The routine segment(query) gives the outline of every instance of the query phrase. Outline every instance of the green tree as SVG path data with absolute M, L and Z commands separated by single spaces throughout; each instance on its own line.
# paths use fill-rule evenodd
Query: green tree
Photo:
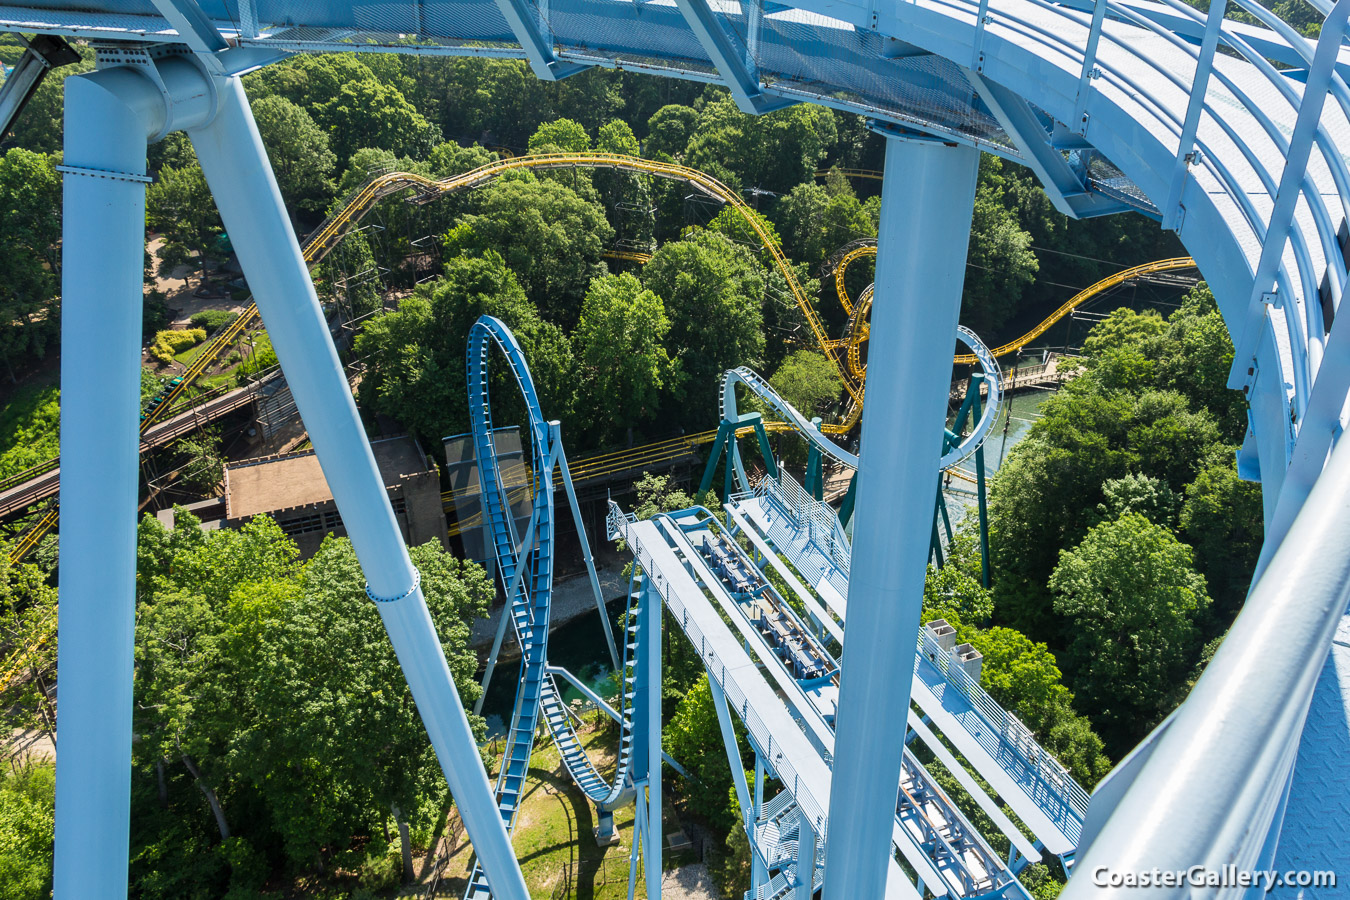
M 1097 507 L 1106 519 L 1112 519 L 1128 512 L 1138 513 L 1155 524 L 1170 528 L 1174 523 L 1180 504 L 1180 498 L 1162 479 L 1142 474 L 1131 473 L 1117 479 L 1110 479 L 1102 484 L 1102 492 L 1106 501 Z
M 8 683 L 0 682 L 0 722 L 10 730 L 19 729 L 34 731 L 55 740 L 55 685 L 57 640 L 56 625 L 57 593 L 43 568 L 30 562 L 14 563 L 9 558 L 10 547 L 6 545 L 0 561 L 0 656 L 10 673 Z
M 757 187 L 780 193 L 791 190 L 793 186 L 812 179 L 817 167 L 838 138 L 834 115 L 828 110 L 812 104 L 800 104 L 760 116 L 749 116 L 739 111 L 731 99 L 719 91 L 719 98 L 704 104 L 685 152 L 685 163 L 720 178 L 733 187 Z
M 30 383 L 16 390 L 9 398 L 0 415 L 0 477 L 9 477 L 57 456 L 59 452 L 59 421 L 60 417 L 59 388 Z
M 481 314 L 495 315 L 513 329 L 524 351 L 546 415 L 563 420 L 566 434 L 581 434 L 581 429 L 570 427 L 575 365 L 570 343 L 558 327 L 542 320 L 502 258 L 492 250 L 479 257 L 455 256 L 448 261 L 443 279 L 421 286 L 394 311 L 372 318 L 356 341 L 354 352 L 368 364 L 358 394 L 364 407 L 392 416 L 419 437 L 438 447 L 443 436 L 462 432 L 468 416 L 465 361 L 469 329 Z M 519 406 L 518 392 L 500 364 L 492 365 L 494 414 L 496 423 L 523 422 L 523 408 Z
M 306 111 L 282 96 L 267 96 L 252 104 L 253 113 L 283 196 L 292 209 L 320 209 L 325 205 L 333 187 L 331 180 L 338 157 L 331 151 L 328 134 L 318 126 Z
M 846 183 L 843 191 L 832 194 L 827 186 L 809 182 L 797 185 L 775 205 L 772 214 L 783 236 L 785 249 L 792 258 L 808 263 L 814 270 L 832 253 L 850 241 L 877 237 L 876 225 Z
M 683 395 L 699 403 L 711 392 L 726 368 L 758 364 L 765 347 L 761 304 L 765 285 L 765 272 L 747 249 L 734 244 L 723 235 L 702 230 L 683 241 L 668 243 L 659 249 L 644 269 L 645 284 L 664 300 L 671 320 L 670 344 L 678 353 L 687 376 Z M 692 408 L 681 417 L 689 425 L 706 420 L 708 413 Z
M 678 158 L 684 151 L 697 126 L 699 115 L 698 111 L 692 107 L 675 104 L 670 104 L 661 107 L 647 122 L 647 137 L 645 143 L 646 155 L 651 156 L 663 153 L 673 158 Z
M 1247 428 L 1246 401 L 1242 393 L 1228 388 L 1227 381 L 1234 357 L 1232 341 L 1212 293 L 1202 281 L 1188 293 L 1181 307 L 1169 317 L 1164 337 L 1165 345 L 1158 358 L 1158 384 L 1177 391 L 1187 397 L 1193 407 L 1207 409 L 1216 418 L 1223 438 L 1231 442 L 1240 442 Z
M 923 598 L 923 607 L 925 618 L 944 618 L 951 622 L 976 624 L 988 621 L 993 612 L 994 604 L 990 591 L 984 587 L 978 575 L 973 575 L 957 564 L 949 564 L 939 568 L 929 564 L 926 575 Z
M 464 173 L 494 161 L 498 158 L 497 154 L 489 151 L 477 144 L 470 147 L 465 147 L 453 142 L 447 142 L 439 145 L 431 152 L 428 161 L 432 171 L 437 177 L 444 178 Z
M 655 227 L 652 198 L 647 177 L 632 173 L 603 170 L 597 170 L 592 177 L 603 205 L 616 229 L 616 237 L 629 246 L 650 247 L 653 243 Z M 639 144 L 632 130 L 626 122 L 616 119 L 601 127 L 596 144 L 596 151 L 636 157 L 640 154 Z
M 359 148 L 374 147 L 391 151 L 401 156 L 424 158 L 441 140 L 439 129 L 420 115 L 397 90 L 372 80 L 343 84 L 336 97 L 315 109 L 316 117 L 327 123 L 335 152 L 339 160 L 346 160 Z
M 222 229 L 220 218 L 200 166 L 194 164 L 188 168 L 180 170 L 168 165 L 162 168 L 156 181 L 147 191 L 147 220 L 150 227 L 165 236 L 165 247 L 161 252 L 160 272 L 162 276 L 195 253 L 203 284 L 206 276 L 207 250 Z
M 54 765 L 47 763 L 28 763 L 11 771 L 9 765 L 0 770 L 0 894 L 11 900 L 42 900 L 51 896 L 52 874 L 52 852 L 54 837 Z
M 174 452 L 187 458 L 179 469 L 180 480 L 185 488 L 201 495 L 213 496 L 224 480 L 225 458 L 220 436 L 216 429 L 207 428 L 178 439 L 173 446 Z
M 673 390 L 679 382 L 679 365 L 670 358 L 663 344 L 671 325 L 660 296 L 644 288 L 636 277 L 628 273 L 595 278 L 588 289 L 575 335 L 583 396 L 580 407 L 595 414 L 593 429 L 608 438 L 654 417 L 663 391 Z
M 446 804 L 445 783 L 396 657 L 364 588 L 365 580 L 349 540 L 329 538 L 306 567 L 292 595 L 266 590 L 236 590 L 227 613 L 229 651 L 243 670 L 267 674 L 251 687 L 257 716 L 233 738 L 235 745 L 250 751 L 240 755 L 240 776 L 262 794 L 292 859 L 308 861 L 326 845 L 348 839 L 358 827 L 391 816 L 406 846 L 410 824 L 424 828 Z M 488 610 L 494 590 L 480 566 L 454 559 L 434 541 L 410 551 L 422 578 L 422 591 L 462 699 L 471 704 L 480 689 L 473 679 L 478 660 L 469 645 L 470 623 Z M 486 725 L 475 716 L 474 723 L 481 737 Z M 303 777 L 281 776 L 299 770 Z
M 786 359 L 770 379 L 770 384 L 776 391 L 805 417 L 826 416 L 843 394 L 843 386 L 834 365 L 819 352 L 812 350 L 796 350 Z
M 1194 548 L 1196 566 L 1206 578 L 1215 602 L 1214 620 L 1207 631 L 1212 637 L 1225 630 L 1240 609 L 1247 593 L 1264 538 L 1262 497 L 1260 484 L 1240 480 L 1236 471 L 1234 449 L 1230 446 L 1218 444 L 1193 482 L 1186 487 L 1180 518 L 1181 531 Z
M 1032 236 L 1021 228 L 1016 216 L 1007 208 L 987 182 L 982 181 L 977 189 L 972 219 L 968 256 L 972 263 L 966 271 L 962 305 L 962 321 L 978 333 L 995 333 L 1017 312 L 1022 294 L 1035 278 L 1040 264 L 1031 248 Z
M 1173 686 L 1194 663 L 1200 642 L 1198 621 L 1210 603 L 1204 578 L 1194 570 L 1191 550 L 1164 528 L 1133 512 L 1092 528 L 1077 547 L 1064 553 L 1048 584 L 1055 595 L 1055 611 L 1068 619 L 1073 629 L 1068 651 L 1080 697 L 1087 703 L 1113 751 L 1122 752 L 1140 738 L 1170 710 L 1164 704 Z
M 598 205 L 586 200 L 561 183 L 527 177 L 498 180 L 480 192 L 477 202 L 478 213 L 462 217 L 462 226 L 447 238 L 446 254 L 449 258 L 463 252 L 478 253 L 493 249 L 515 273 L 528 295 L 547 319 L 570 330 L 577 322 L 583 297 L 591 279 L 605 272 L 602 256 L 615 234 Z
M 1104 752 L 1102 739 L 1094 732 L 1088 719 L 1073 710 L 1073 695 L 1061 682 L 1062 677 L 1055 658 L 1045 644 L 1033 641 L 1022 633 L 1005 627 L 986 629 L 959 628 L 960 639 L 970 642 L 982 655 L 981 684 L 999 704 L 1012 712 L 1031 729 L 1038 739 L 1080 783 L 1091 789 L 1112 767 Z
M 759 232 L 762 231 L 773 244 L 781 244 L 777 230 L 772 222 L 754 210 L 737 209 L 727 205 L 707 225 L 708 230 L 720 233 L 729 239 L 750 249 L 766 266 L 772 262 L 772 256 Z
M 1103 485 L 1132 473 L 1157 479 L 1176 495 L 1196 476 L 1219 431 L 1207 410 L 1193 411 L 1183 396 L 1173 391 L 1146 390 L 1139 394 L 1102 386 L 1098 370 L 1090 369 L 1047 401 L 1030 433 L 1011 452 L 991 483 L 989 503 L 992 558 L 1000 619 L 1028 633 L 1048 637 L 1056 636 L 1063 626 L 1051 613 L 1051 598 L 1044 588 L 1061 550 L 1080 542 L 1088 528 L 1100 521 L 1099 505 L 1107 503 Z
M 59 303 L 57 299 L 60 260 L 57 248 L 61 232 L 61 185 L 54 158 L 15 147 L 0 157 L 0 324 L 0 353 L 12 381 L 16 379 L 15 367 L 28 357 L 42 358 L 59 339 Z
M 146 516 L 138 540 L 140 605 L 137 639 L 137 774 L 132 793 L 140 805 L 133 847 L 133 882 L 142 896 L 220 895 L 225 887 L 256 893 L 267 873 L 280 864 L 322 871 L 327 858 L 378 837 L 392 821 L 408 858 L 411 831 L 427 831 L 444 816 L 447 799 L 441 775 L 396 658 L 364 589 L 365 579 L 348 540 L 330 538 L 303 569 L 296 562 L 296 546 L 263 516 L 238 529 L 203 532 L 194 516 L 179 508 L 173 532 Z M 471 621 L 485 613 L 494 591 L 482 568 L 456 560 L 433 542 L 410 551 L 451 672 L 468 703 L 477 697 L 476 658 L 468 644 Z
M 667 752 L 689 771 L 689 777 L 682 783 L 692 808 L 705 817 L 719 830 L 728 832 L 739 827 L 738 814 L 732 803 L 734 784 L 707 675 L 702 674 L 679 703 L 669 724 L 663 729 L 662 742 Z
M 591 143 L 585 128 L 580 123 L 564 118 L 541 124 L 529 138 L 528 147 L 530 153 L 552 151 L 558 151 L 572 153 L 583 153 L 591 150 Z

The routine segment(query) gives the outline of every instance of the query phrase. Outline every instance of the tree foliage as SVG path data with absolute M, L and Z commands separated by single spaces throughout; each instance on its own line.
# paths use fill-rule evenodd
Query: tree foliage
M 61 233 L 61 184 L 55 158 L 15 147 L 0 157 L 0 355 L 11 379 L 15 379 L 16 367 L 29 358 L 41 359 L 59 338 L 59 303 L 57 299 L 60 268 L 58 246 Z
M 1128 513 L 1092 528 L 1076 548 L 1064 552 L 1048 584 L 1055 595 L 1055 611 L 1068 619 L 1072 627 L 1069 652 L 1081 698 L 1089 705 L 1114 751 L 1127 748 L 1170 711 L 1164 704 L 1174 684 L 1185 676 L 1200 645 L 1199 621 L 1210 602 L 1203 576 L 1194 570 L 1191 550 L 1167 530 L 1136 513 Z
M 670 358 L 664 342 L 671 325 L 661 298 L 643 286 L 635 276 L 626 273 L 593 279 L 585 298 L 575 336 L 580 373 L 581 409 L 593 411 L 592 430 L 610 438 L 652 417 L 658 409 L 662 393 L 678 388 L 680 373 L 678 363 Z
M 741 365 L 757 365 L 764 351 L 763 314 L 761 307 L 766 273 L 749 251 L 715 232 L 699 231 L 686 240 L 662 245 L 644 269 L 644 283 L 665 301 L 671 321 L 670 342 L 683 351 L 681 361 L 687 376 L 683 394 L 699 402 L 706 397 L 711 402 L 711 393 L 724 370 Z M 688 412 L 680 418 L 691 423 L 707 417 Z
M 53 764 L 32 762 L 12 771 L 7 767 L 0 768 L 0 894 L 10 900 L 42 900 L 50 896 L 52 879 L 51 863 L 54 834 L 54 803 L 55 773 Z
M 312 561 L 300 566 L 295 546 L 268 518 L 257 518 L 238 530 L 202 531 L 193 516 L 180 508 L 171 533 L 147 516 L 140 528 L 140 606 L 137 639 L 137 703 L 136 792 L 155 827 L 138 831 L 133 844 L 133 885 L 146 896 L 186 896 L 204 888 L 256 890 L 273 866 L 322 870 L 325 858 L 383 832 L 390 820 L 426 830 L 447 803 L 442 776 L 390 644 L 364 589 L 364 577 L 348 540 L 329 538 Z M 480 567 L 454 559 L 434 542 L 412 549 L 428 608 L 464 701 L 477 697 L 476 658 L 468 646 L 470 622 L 485 613 L 494 591 Z M 161 867 L 158 861 L 189 848 L 206 854 L 197 867 Z M 175 809 L 169 820 L 152 810 Z
M 392 416 L 434 448 L 447 435 L 463 432 L 468 414 L 465 357 L 469 329 L 481 314 L 502 318 L 520 341 L 546 413 L 569 423 L 574 393 L 574 359 L 571 345 L 559 327 L 542 320 L 504 260 L 491 249 L 479 257 L 457 256 L 447 261 L 444 278 L 423 286 L 402 302 L 399 309 L 371 319 L 355 343 L 355 354 L 366 360 L 367 370 L 358 392 L 363 407 Z M 500 425 L 524 422 L 516 388 L 499 364 L 489 367 L 497 378 L 493 381 L 494 421 Z M 569 427 L 565 434 L 580 433 Z
M 813 350 L 798 350 L 788 356 L 770 379 L 771 386 L 800 413 L 809 419 L 813 416 L 825 417 L 842 396 L 843 386 L 835 366 L 822 354 Z
M 319 209 L 325 206 L 333 187 L 331 180 L 338 159 L 330 148 L 329 135 L 317 125 L 308 112 L 284 97 L 275 95 L 262 98 L 251 107 L 283 197 L 292 208 Z
M 147 190 L 147 224 L 164 236 L 166 246 L 161 250 L 160 276 L 165 277 L 173 269 L 195 256 L 201 276 L 205 280 L 208 249 L 223 227 L 201 167 L 195 162 L 181 170 L 167 164 L 160 170 L 157 180 Z
M 606 271 L 601 256 L 615 235 L 600 206 L 579 197 L 573 190 L 557 182 L 526 177 L 499 180 L 483 190 L 476 199 L 477 212 L 463 217 L 460 226 L 447 238 L 446 254 L 449 258 L 461 253 L 481 253 L 490 249 L 500 255 L 515 274 L 531 300 L 547 318 L 568 329 L 576 325 L 583 297 L 592 278 Z

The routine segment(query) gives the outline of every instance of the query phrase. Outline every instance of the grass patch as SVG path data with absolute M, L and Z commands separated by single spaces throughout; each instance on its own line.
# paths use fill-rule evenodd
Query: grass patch
M 20 387 L 0 412 L 0 477 L 6 477 L 26 470 L 59 454 L 59 389 L 54 386 L 33 386 Z
M 537 738 L 524 798 L 512 842 L 531 896 L 542 898 L 562 897 L 592 900 L 626 900 L 634 815 L 632 804 L 614 813 L 619 842 L 607 847 L 597 846 L 593 836 L 595 809 L 573 783 L 549 737 Z M 441 882 L 462 893 L 470 873 L 472 852 L 456 810 L 451 812 L 451 855 Z M 613 777 L 615 732 L 599 728 L 582 732 L 581 741 L 604 776 Z M 646 897 L 645 888 L 639 876 L 636 897 Z M 501 761 L 497 759 L 490 770 L 493 781 Z M 662 859 L 670 863 L 668 851 Z
M 183 351 L 173 356 L 175 361 L 185 366 L 190 366 L 194 359 L 201 354 L 207 345 L 205 344 L 198 344 Z

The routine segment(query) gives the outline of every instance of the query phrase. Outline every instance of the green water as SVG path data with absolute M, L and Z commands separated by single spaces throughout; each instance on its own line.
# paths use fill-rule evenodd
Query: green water
M 1040 414 L 1040 409 L 1053 392 L 1049 391 L 1025 391 L 1015 395 L 1004 403 L 1004 408 L 984 444 L 984 455 L 987 474 L 992 474 L 997 469 L 1008 452 L 1024 437 Z M 974 469 L 973 459 L 964 464 L 965 468 Z
M 612 668 L 599 614 L 591 611 L 555 628 L 550 633 L 548 647 L 548 664 L 568 669 L 604 699 L 613 693 Z M 511 714 L 520 673 L 520 658 L 497 663 L 482 710 L 487 722 L 490 737 L 504 735 Z M 557 683 L 566 704 L 583 697 L 579 690 L 559 677 Z M 607 612 L 611 623 L 616 623 L 626 607 L 623 597 L 608 601 Z M 615 625 L 615 644 L 622 648 Z

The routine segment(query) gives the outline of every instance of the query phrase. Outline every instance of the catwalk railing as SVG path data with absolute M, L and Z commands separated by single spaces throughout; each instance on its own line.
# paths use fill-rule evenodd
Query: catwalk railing
M 822 787 L 803 780 L 768 727 L 758 715 L 734 680 L 729 677 L 726 662 L 720 658 L 689 614 L 679 593 L 671 589 L 671 583 L 644 546 L 629 537 L 633 522 L 611 500 L 607 521 L 610 539 L 622 539 L 634 556 L 635 563 L 647 576 L 650 584 L 661 597 L 667 609 L 697 651 L 708 676 L 722 688 L 729 704 L 746 727 L 751 740 L 762 758 L 771 765 L 777 778 L 791 794 L 811 822 L 818 839 L 823 843 L 828 804 L 828 797 L 817 797 L 815 792 Z M 828 765 L 832 760 L 827 752 L 824 757 Z
M 926 628 L 920 630 L 917 643 L 918 653 L 934 665 L 954 687 L 966 697 L 998 737 L 1035 768 L 1039 780 L 1045 789 L 1044 794 L 1032 796 L 1039 801 L 1050 800 L 1064 806 L 1080 820 L 1087 815 L 1090 796 L 1056 759 L 1043 749 L 1034 735 L 1016 716 L 1008 712 L 986 692 L 979 682 L 960 666 L 952 664 L 950 651 L 943 649 Z

